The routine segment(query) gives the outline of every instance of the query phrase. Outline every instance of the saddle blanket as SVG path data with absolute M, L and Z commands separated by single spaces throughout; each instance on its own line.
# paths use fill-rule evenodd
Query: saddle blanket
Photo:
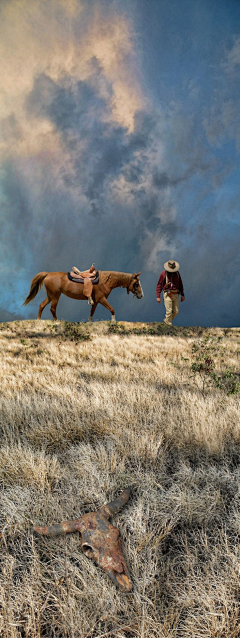
M 68 276 L 69 280 L 74 282 L 83 284 L 84 283 L 84 279 L 85 278 L 77 276 L 79 277 L 74 276 L 74 272 L 72 270 L 70 274 L 70 272 L 68 272 Z M 99 283 L 99 273 L 97 270 L 94 278 L 91 277 L 91 282 L 93 285 Z

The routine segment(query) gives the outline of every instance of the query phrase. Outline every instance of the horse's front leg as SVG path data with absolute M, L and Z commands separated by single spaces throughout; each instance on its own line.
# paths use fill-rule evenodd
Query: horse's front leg
M 88 322 L 91 322 L 95 311 L 98 304 L 98 302 L 94 302 L 94 304 L 91 308 L 90 317 L 89 315 Z
M 116 322 L 115 312 L 112 306 L 110 305 L 105 297 L 102 297 L 99 301 L 104 307 L 110 311 L 112 316 L 111 318 L 112 322 Z

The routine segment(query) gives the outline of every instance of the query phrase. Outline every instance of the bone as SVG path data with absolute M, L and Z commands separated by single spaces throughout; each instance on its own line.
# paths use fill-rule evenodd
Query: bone
M 54 526 L 46 526 L 40 527 L 36 526 L 34 527 L 34 531 L 40 534 L 50 536 L 55 536 L 76 531 L 80 531 L 79 527 L 81 524 L 81 519 L 79 519 L 75 521 L 65 521 L 61 523 L 53 525 Z
M 88 558 L 93 558 L 98 565 L 106 572 L 114 584 L 122 591 L 128 594 L 132 589 L 132 584 L 130 579 L 126 562 L 122 550 L 122 542 L 120 536 L 119 530 L 109 522 L 109 518 L 120 510 L 128 501 L 130 494 L 130 488 L 126 488 L 118 497 L 95 512 L 86 513 L 79 519 L 58 524 L 49 527 L 45 526 L 35 526 L 34 531 L 40 534 L 51 536 L 78 531 L 80 532 L 82 550 Z
M 122 591 L 127 593 L 131 591 L 132 589 L 132 584 L 129 578 L 126 574 L 119 574 L 114 572 L 109 571 L 108 574 L 113 583 Z
M 130 488 L 126 488 L 117 498 L 103 506 L 99 511 L 103 512 L 105 516 L 109 518 L 115 514 L 126 504 L 129 499 L 130 495 Z

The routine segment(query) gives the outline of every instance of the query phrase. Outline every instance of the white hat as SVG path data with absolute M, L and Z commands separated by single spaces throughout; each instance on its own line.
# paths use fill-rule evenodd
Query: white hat
M 168 272 L 175 272 L 179 270 L 179 263 L 173 260 L 168 260 L 168 261 L 164 263 L 164 269 Z

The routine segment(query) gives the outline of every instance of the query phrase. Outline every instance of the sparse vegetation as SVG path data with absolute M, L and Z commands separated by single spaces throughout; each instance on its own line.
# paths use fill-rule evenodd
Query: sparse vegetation
M 1 567 L 0 598 L 0 635 L 6 638 L 99 638 L 104 636 L 125 638 L 238 638 L 240 629 L 239 608 L 239 406 L 240 402 L 239 381 L 240 329 L 168 328 L 159 324 L 138 324 L 98 322 L 91 325 L 44 321 L 19 321 L 0 325 L 1 366 L 0 459 L 1 511 L 0 517 Z M 33 524 L 47 524 L 80 517 L 85 512 L 99 507 L 129 484 L 133 487 L 130 502 L 114 519 L 122 534 L 124 549 L 134 586 L 133 593 L 127 596 L 121 594 L 98 567 L 81 552 L 78 534 L 55 538 L 37 537 L 32 532 Z
M 208 334 L 203 338 L 199 339 L 194 342 L 192 348 L 192 353 L 194 356 L 194 360 L 191 365 L 191 368 L 194 378 L 200 380 L 202 394 L 204 395 L 206 386 L 214 385 L 228 394 L 236 394 L 240 392 L 240 373 L 232 371 L 226 368 L 217 373 L 215 362 L 222 358 L 224 359 L 224 365 L 225 363 L 226 357 L 224 357 L 224 350 L 221 345 L 222 336 L 214 337 Z

